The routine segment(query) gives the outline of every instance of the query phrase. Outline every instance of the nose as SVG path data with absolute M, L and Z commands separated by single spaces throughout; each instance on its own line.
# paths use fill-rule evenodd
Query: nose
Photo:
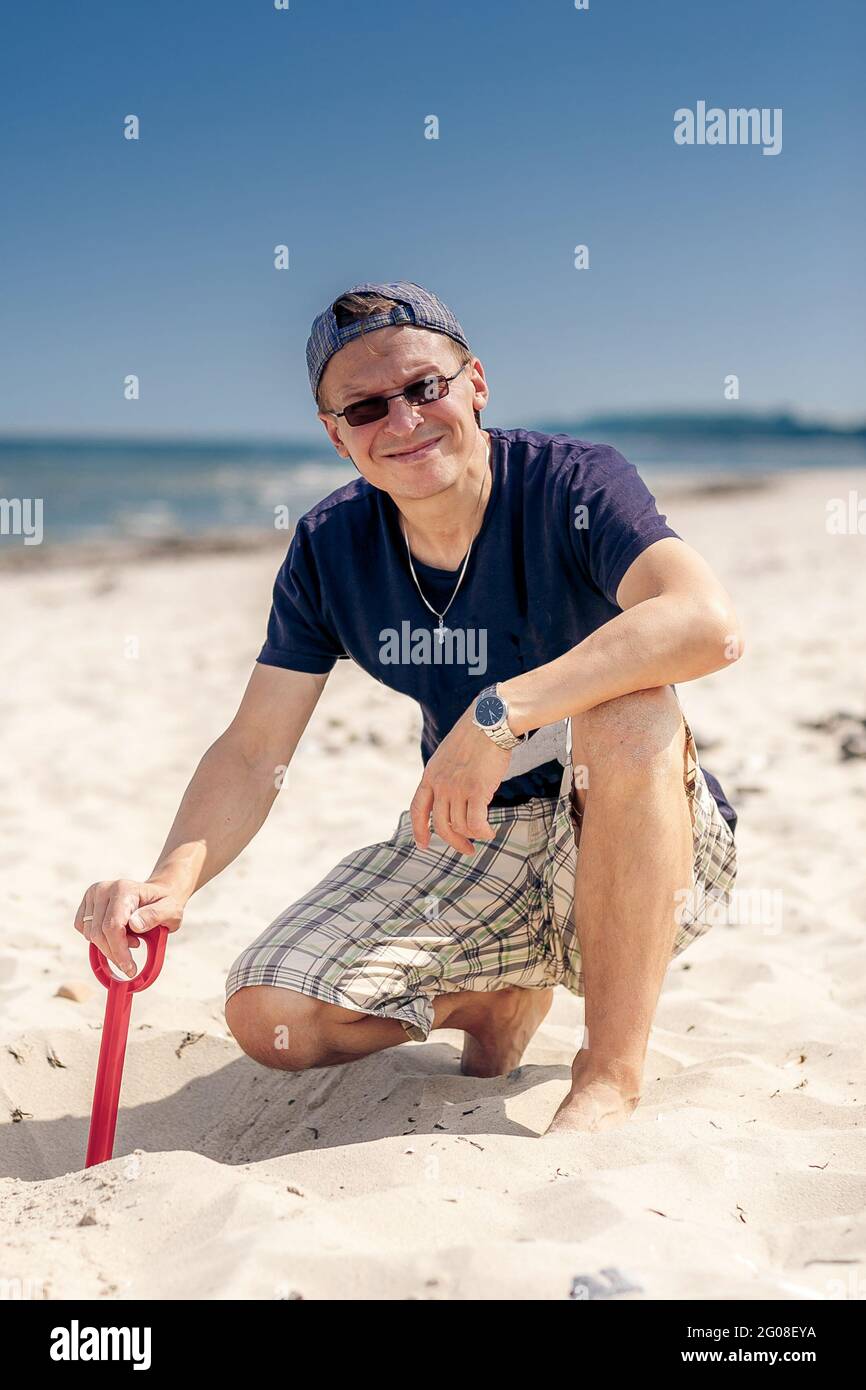
M 404 396 L 394 396 L 389 401 L 389 411 L 386 428 L 388 433 L 400 436 L 409 435 L 413 433 L 421 418 L 420 413 L 421 407 L 411 405 Z

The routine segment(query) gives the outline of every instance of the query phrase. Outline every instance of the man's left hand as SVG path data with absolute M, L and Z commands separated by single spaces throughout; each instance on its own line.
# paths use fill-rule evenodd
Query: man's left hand
M 511 752 L 500 748 L 473 721 L 474 706 L 470 706 L 442 741 L 426 765 L 423 776 L 410 805 L 410 812 L 416 845 L 423 850 L 428 847 L 431 833 L 429 823 L 432 814 L 433 828 L 440 837 L 461 853 L 472 855 L 476 851 L 469 838 L 490 839 L 496 834 L 487 819 L 487 807 L 505 775 L 511 758 Z

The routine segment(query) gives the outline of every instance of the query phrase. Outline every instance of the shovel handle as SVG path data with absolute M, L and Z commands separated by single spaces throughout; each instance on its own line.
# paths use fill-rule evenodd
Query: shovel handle
M 94 944 L 90 943 L 89 958 L 91 967 L 98 980 L 108 989 L 118 985 L 125 991 L 133 993 L 147 988 L 155 981 L 161 971 L 164 960 L 169 928 L 159 925 L 149 931 L 135 933 L 146 945 L 147 956 L 143 967 L 135 977 L 127 980 L 117 976 L 110 970 L 106 957 Z
M 89 955 L 91 967 L 97 978 L 108 990 L 94 1093 L 85 1168 L 107 1161 L 112 1157 L 122 1076 L 133 994 L 148 987 L 159 975 L 164 959 L 168 933 L 167 927 L 159 925 L 148 932 L 139 935 L 146 940 L 147 956 L 143 969 L 131 980 L 115 976 L 110 970 L 105 956 L 91 943 Z

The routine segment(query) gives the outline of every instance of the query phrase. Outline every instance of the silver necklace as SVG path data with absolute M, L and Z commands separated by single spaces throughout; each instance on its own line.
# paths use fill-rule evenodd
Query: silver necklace
M 404 528 L 401 515 L 400 524 L 406 543 L 409 564 L 413 579 L 423 602 L 439 621 L 438 626 L 434 631 L 441 645 L 450 629 L 444 626 L 444 617 L 455 598 L 465 573 L 475 536 L 473 535 L 463 561 L 457 583 L 449 601 L 441 614 L 428 602 L 419 584 L 412 560 L 408 537 Z M 475 516 L 479 507 L 490 462 L 490 444 L 489 436 L 486 445 L 486 471 L 482 478 L 482 484 L 476 508 Z

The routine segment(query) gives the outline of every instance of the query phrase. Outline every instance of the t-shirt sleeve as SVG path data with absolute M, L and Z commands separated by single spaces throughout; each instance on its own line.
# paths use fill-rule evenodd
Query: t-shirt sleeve
M 285 559 L 276 577 L 265 642 L 257 659 L 261 663 L 314 674 L 328 674 L 338 659 L 347 655 L 329 619 L 310 537 L 303 523 L 298 522 Z
M 635 468 L 615 449 L 609 446 L 592 446 L 582 452 L 567 479 L 568 528 L 573 556 L 584 575 L 617 607 L 616 593 L 621 580 L 632 563 L 648 546 L 665 537 L 681 538 L 667 523 L 666 516 L 658 511 L 654 497 Z

